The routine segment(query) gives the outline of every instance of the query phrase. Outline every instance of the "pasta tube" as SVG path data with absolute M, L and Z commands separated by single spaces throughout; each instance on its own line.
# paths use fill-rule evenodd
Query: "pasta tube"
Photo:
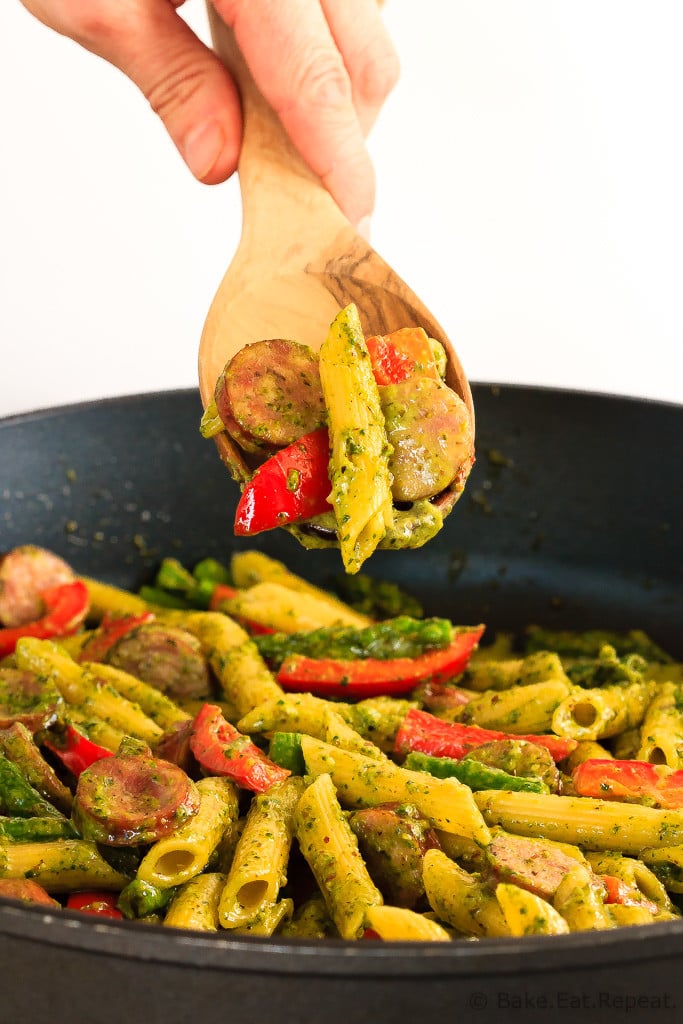
M 438 917 L 463 934 L 484 937 L 506 936 L 512 934 L 511 930 L 495 894 L 477 876 L 468 873 L 451 860 L 441 850 L 431 849 L 425 855 L 423 863 L 423 876 L 428 902 Z
M 110 686 L 101 682 L 90 672 L 75 662 L 61 650 L 58 645 L 50 641 L 24 637 L 17 644 L 16 652 L 17 667 L 50 679 L 60 692 L 67 703 L 77 706 L 83 714 L 91 714 L 127 734 L 150 744 L 160 738 L 163 730 L 143 712 L 139 706 L 129 701 Z
M 543 651 L 533 653 L 522 659 L 500 659 L 490 658 L 490 648 L 486 650 L 479 660 L 474 659 L 470 662 L 463 681 L 467 688 L 479 691 L 492 690 L 505 690 L 518 685 L 524 686 L 544 682 L 556 681 L 563 682 L 569 689 L 570 683 L 558 655 L 553 652 Z
M 392 751 L 396 735 L 403 719 L 409 710 L 418 706 L 415 702 L 387 697 L 370 698 L 353 704 L 329 701 L 306 693 L 284 695 L 279 699 L 266 702 L 254 709 L 238 721 L 239 730 L 244 733 L 283 731 L 304 733 L 323 740 L 326 736 L 325 714 L 331 709 L 365 739 L 370 740 L 383 751 Z
M 608 686 L 592 689 L 577 688 L 558 705 L 552 717 L 552 728 L 558 735 L 583 740 L 597 740 L 614 736 L 641 723 L 652 695 L 652 684 L 645 682 L 635 682 L 625 686 Z
M 493 690 L 471 700 L 457 716 L 457 721 L 514 734 L 544 733 L 550 730 L 555 710 L 567 696 L 571 688 L 569 682 L 557 679 L 526 685 L 519 685 L 503 691 Z
M 332 780 L 328 774 L 321 774 L 308 788 L 299 801 L 296 816 L 296 834 L 301 851 L 316 878 L 331 917 L 342 938 L 355 939 L 362 934 L 368 909 L 383 902 L 381 894 L 372 881 L 359 851 L 357 841 L 339 805 Z
M 226 778 L 208 777 L 199 780 L 196 784 L 200 794 L 200 804 L 196 815 L 184 822 L 176 831 L 154 843 L 143 858 L 138 869 L 138 878 L 162 889 L 179 885 L 202 872 L 226 831 L 238 816 L 238 800 L 236 786 Z
M 276 902 L 281 886 L 285 884 L 291 844 L 294 828 L 294 816 L 299 799 L 305 787 L 303 779 L 292 777 L 253 798 L 242 834 L 237 844 L 229 874 L 220 899 L 219 916 L 221 925 L 226 928 L 237 928 L 255 921 L 267 906 Z
M 231 615 L 246 619 L 288 634 L 303 631 L 311 631 L 319 628 L 340 625 L 351 625 L 358 617 L 355 613 L 347 614 L 328 601 L 324 601 L 312 594 L 296 592 L 276 582 L 263 582 L 242 591 L 225 603 Z
M 183 721 L 187 720 L 191 717 L 172 700 L 155 687 L 122 670 L 106 664 L 87 662 L 82 666 L 97 678 L 114 689 L 127 700 L 138 705 L 146 715 L 154 721 L 164 731 Z
M 614 923 L 591 881 L 590 871 L 578 863 L 575 868 L 571 868 L 560 883 L 554 897 L 553 904 L 555 908 L 567 922 L 571 931 L 590 930 L 604 930 L 614 927 Z
M 373 806 L 386 802 L 412 803 L 435 827 L 467 837 L 482 845 L 490 843 L 490 834 L 474 801 L 471 790 L 454 779 L 439 779 L 429 775 L 400 768 L 388 760 L 376 761 L 357 753 L 340 749 L 307 736 L 302 736 L 301 743 L 303 755 L 309 773 L 315 777 L 329 772 L 344 805 L 355 808 Z
M 218 912 L 220 897 L 227 875 L 220 873 L 207 873 L 197 875 L 182 885 L 172 901 L 162 924 L 168 927 L 214 932 L 218 930 L 219 917 Z
M 559 912 L 550 904 L 540 897 L 515 885 L 504 883 L 500 883 L 496 888 L 495 893 L 511 935 L 518 936 L 544 934 L 560 934 L 569 932 L 569 925 Z
M 103 889 L 121 891 L 130 880 L 115 870 L 101 857 L 94 842 L 77 839 L 62 839 L 45 842 L 17 843 L 0 841 L 0 878 L 30 878 L 37 882 L 50 893 L 59 893 L 87 889 Z
M 330 466 L 332 489 L 330 500 L 334 509 L 342 559 L 347 573 L 356 573 L 376 548 L 393 522 L 391 479 L 388 466 L 391 449 L 387 439 L 378 388 L 373 375 L 370 358 L 355 305 L 351 304 L 337 315 L 320 350 L 319 362 L 321 382 L 328 414 L 332 452 Z
M 385 941 L 451 941 L 451 935 L 437 922 L 424 915 L 405 908 L 383 905 L 369 907 L 366 916 L 366 924 Z
M 302 595 L 309 595 L 330 606 L 337 614 L 337 621 L 356 628 L 364 628 L 372 624 L 372 618 L 355 611 L 346 604 L 327 592 L 315 586 L 292 572 L 282 563 L 258 551 L 247 551 L 233 554 L 231 561 L 232 575 L 236 586 L 240 588 L 248 588 L 260 583 L 267 582 L 276 583 L 292 591 Z
M 324 740 L 334 746 L 359 753 L 373 760 L 388 761 L 387 755 L 374 744 L 366 740 L 347 723 L 331 706 L 324 713 Z
M 666 764 L 675 770 L 683 768 L 683 712 L 677 704 L 677 697 L 680 687 L 669 681 L 659 685 L 655 696 L 649 706 L 641 727 L 640 736 L 640 746 L 635 755 L 637 759 L 657 764 Z
M 287 898 L 273 904 L 266 904 L 260 913 L 253 921 L 234 930 L 234 934 L 248 934 L 269 937 L 275 933 L 283 922 L 291 920 L 294 908 L 293 899 Z
M 108 613 L 113 616 L 134 615 L 139 615 L 150 610 L 149 604 L 137 595 L 116 587 L 88 577 L 79 577 L 87 587 L 89 600 L 89 617 L 99 621 Z
M 522 792 L 489 791 L 474 793 L 474 799 L 488 825 L 500 825 L 509 832 L 526 836 L 552 839 L 581 846 L 590 850 L 612 850 L 636 855 L 647 848 L 683 843 L 683 813 L 614 801 Z

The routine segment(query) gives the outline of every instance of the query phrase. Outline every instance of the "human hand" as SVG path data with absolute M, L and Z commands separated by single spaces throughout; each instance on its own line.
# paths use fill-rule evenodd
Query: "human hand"
M 222 0 L 215 0 L 216 10 L 231 28 L 258 88 L 276 111 L 290 139 L 354 225 L 371 215 L 374 202 L 374 173 L 364 140 L 398 75 L 398 60 L 374 0 Z M 209 185 L 224 181 L 235 171 L 240 149 L 242 125 L 239 96 L 230 74 L 212 51 L 201 42 L 177 12 L 182 0 L 31 0 L 21 0 L 25 7 L 42 22 L 120 68 L 141 90 L 155 110 L 194 176 Z

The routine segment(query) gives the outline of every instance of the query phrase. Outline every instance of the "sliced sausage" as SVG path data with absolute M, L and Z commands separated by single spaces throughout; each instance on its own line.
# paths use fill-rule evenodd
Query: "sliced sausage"
M 185 630 L 164 626 L 154 622 L 142 625 L 126 633 L 107 651 L 106 662 L 135 676 L 174 698 L 192 698 L 201 699 L 210 693 L 210 674 L 208 665 L 202 654 L 200 642 Z
M 48 550 L 32 545 L 26 545 L 14 549 L 3 556 L 0 562 L 0 621 L 6 626 L 16 626 L 39 619 L 44 613 L 44 605 L 39 595 L 43 591 L 52 587 L 72 582 L 75 578 L 74 572 L 66 562 Z
M 49 680 L 40 678 L 32 672 L 10 668 L 0 668 L 0 729 L 6 729 L 14 722 L 22 722 L 32 734 L 54 723 L 63 705 L 63 699 L 54 685 Z
M 48 906 L 61 909 L 59 902 L 52 898 L 42 886 L 30 879 L 0 879 L 0 897 L 8 899 Z
M 217 383 L 215 397 L 219 417 L 232 437 L 244 451 L 269 455 L 325 424 L 326 413 L 319 373 L 318 357 L 309 347 L 290 340 L 268 340 L 247 345 L 237 353 L 226 366 Z
M 564 877 L 572 869 L 577 867 L 577 860 L 564 852 L 558 847 L 553 847 L 542 842 L 507 834 L 495 835 L 485 852 L 486 861 L 497 881 L 511 882 L 547 900 L 551 900 Z
M 560 773 L 548 749 L 527 740 L 497 740 L 480 745 L 466 755 L 469 758 L 519 777 L 537 777 L 547 784 L 552 792 L 558 792 L 560 783 Z
M 437 495 L 451 484 L 465 467 L 469 470 L 473 459 L 474 439 L 471 418 L 463 401 L 442 382 L 426 377 L 414 377 L 400 383 L 379 387 L 381 404 L 385 418 L 387 437 L 394 450 L 388 464 L 393 477 L 392 492 L 394 500 L 411 502 Z
M 412 908 L 416 906 L 425 893 L 422 877 L 422 860 L 427 850 L 439 846 L 436 834 L 420 816 L 416 808 L 406 804 L 386 804 L 357 811 L 350 816 L 349 823 L 358 840 L 359 848 L 373 880 L 388 902 L 397 906 Z
M 27 782 L 43 796 L 66 815 L 71 814 L 72 796 L 70 791 L 60 780 L 52 767 L 43 757 L 30 732 L 21 722 L 14 722 L 9 728 L 0 730 L 0 751 L 20 769 Z
M 189 719 L 174 724 L 171 729 L 167 730 L 155 745 L 155 751 L 156 755 L 179 766 L 190 776 L 195 777 L 198 770 L 198 765 L 191 748 L 191 738 L 193 734 L 194 720 Z
M 129 846 L 153 842 L 167 835 L 196 813 L 199 807 L 200 795 L 193 781 L 176 765 L 144 753 L 118 753 L 94 763 L 79 776 L 73 807 L 73 820 L 84 838 L 112 846 Z

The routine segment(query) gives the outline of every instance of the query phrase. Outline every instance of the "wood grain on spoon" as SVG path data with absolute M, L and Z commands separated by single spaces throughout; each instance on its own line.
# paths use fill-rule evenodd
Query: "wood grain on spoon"
M 349 223 L 325 188 L 294 149 L 272 108 L 259 93 L 236 46 L 232 33 L 208 4 L 214 48 L 236 79 L 242 99 L 244 134 L 238 169 L 243 207 L 242 232 L 238 248 L 224 276 L 207 315 L 199 350 L 199 389 L 205 409 L 213 398 L 216 382 L 226 363 L 239 349 L 253 342 L 274 338 L 292 338 L 318 351 L 339 308 L 356 303 L 365 335 L 386 334 L 407 326 L 420 326 L 443 344 L 447 354 L 446 383 L 462 398 L 474 419 L 470 386 L 452 345 L 433 315 L 403 281 Z M 252 471 L 227 433 L 220 433 L 216 439 L 221 457 L 236 479 L 249 479 Z M 439 504 L 446 513 L 457 496 L 446 493 Z

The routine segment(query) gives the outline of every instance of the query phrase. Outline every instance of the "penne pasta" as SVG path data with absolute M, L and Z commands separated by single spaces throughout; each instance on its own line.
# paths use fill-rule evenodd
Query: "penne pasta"
M 367 616 L 355 611 L 342 601 L 290 571 L 284 564 L 260 552 L 254 551 L 234 553 L 231 560 L 232 575 L 236 586 L 242 588 L 251 588 L 256 584 L 268 582 L 278 584 L 300 595 L 309 595 L 321 603 L 327 604 L 338 616 L 335 620 L 356 628 L 363 628 L 371 624 L 372 620 Z
M 470 789 L 453 779 L 439 779 L 423 773 L 405 770 L 388 761 L 376 761 L 357 753 L 340 749 L 307 736 L 302 736 L 301 745 L 307 769 L 314 778 L 326 773 L 330 775 L 343 805 L 355 808 L 373 806 L 386 802 L 412 803 L 434 827 L 469 838 L 482 845 L 488 845 L 490 834 L 475 803 Z
M 17 843 L 0 841 L 0 878 L 29 878 L 37 882 L 50 893 L 63 893 L 75 890 L 100 889 L 121 891 L 130 880 L 110 866 L 99 853 L 95 843 L 79 839 L 58 839 L 46 842 Z
M 163 921 L 164 926 L 185 929 L 214 932 L 218 930 L 219 922 L 218 910 L 220 898 L 227 876 L 218 872 L 197 875 L 182 885 L 174 897 Z
M 16 652 L 18 667 L 49 679 L 53 682 L 67 703 L 76 706 L 81 714 L 90 714 L 129 735 L 153 745 L 162 734 L 162 729 L 135 704 L 128 700 L 89 671 L 75 662 L 51 641 L 25 637 L 18 642 Z
M 553 906 L 566 921 L 571 931 L 594 930 L 604 930 L 614 927 L 614 922 L 593 884 L 589 870 L 578 863 L 575 868 L 570 869 L 560 883 L 553 900 Z
M 640 730 L 640 743 L 635 758 L 657 764 L 665 764 L 676 770 L 683 768 L 683 712 L 678 701 L 679 686 L 669 681 L 658 685 L 656 693 L 648 708 Z
M 263 582 L 241 591 L 233 598 L 225 601 L 225 606 L 230 614 L 288 634 L 337 625 L 355 625 L 358 617 L 353 613 L 347 613 L 341 608 L 312 594 L 294 591 L 277 582 Z
M 376 905 L 369 908 L 366 915 L 366 925 L 385 941 L 451 941 L 451 937 L 448 931 L 437 922 L 424 915 L 405 908 L 385 905 Z
M 423 876 L 426 894 L 430 905 L 439 919 L 446 922 L 462 934 L 481 937 L 509 936 L 512 932 L 494 892 L 478 876 L 468 873 L 447 857 L 442 851 L 433 849 L 426 852 L 423 863 Z
M 595 799 L 520 792 L 490 791 L 475 792 L 474 799 L 488 825 L 500 825 L 509 832 L 532 837 L 547 838 L 581 846 L 590 850 L 612 850 L 638 855 L 643 849 L 683 842 L 683 813 L 630 804 Z
M 321 382 L 328 414 L 331 447 L 330 476 L 332 488 L 330 500 L 333 505 L 342 559 L 347 572 L 355 573 L 378 546 L 393 523 L 393 508 L 388 464 L 391 451 L 387 438 L 379 395 L 356 307 L 351 304 L 336 317 L 320 350 L 319 361 Z
M 511 935 L 515 936 L 568 933 L 570 929 L 566 920 L 554 907 L 542 898 L 515 885 L 500 882 L 494 891 Z
M 559 735 L 581 740 L 598 740 L 614 736 L 641 723 L 652 694 L 652 684 L 645 682 L 636 682 L 626 686 L 608 686 L 592 689 L 577 688 L 558 705 L 552 717 L 552 730 Z
M 231 867 L 220 899 L 219 920 L 224 928 L 237 928 L 254 922 L 262 913 L 267 905 L 275 904 L 281 887 L 286 883 L 288 862 L 294 829 L 294 821 L 297 804 L 305 786 L 302 779 L 293 777 L 272 787 L 265 793 L 254 797 L 241 835 L 234 853 Z
M 517 686 L 501 691 L 493 690 L 476 697 L 466 705 L 456 717 L 457 721 L 514 734 L 542 733 L 550 730 L 556 708 L 567 696 L 571 688 L 568 681 L 552 680 Z
M 341 937 L 347 939 L 358 938 L 362 933 L 368 909 L 383 902 L 382 895 L 371 879 L 359 851 L 357 840 L 341 810 L 332 780 L 328 774 L 320 774 L 299 799 L 296 816 L 296 834 L 300 849 L 315 877 L 333 921 Z
M 139 865 L 137 877 L 162 889 L 182 884 L 203 871 L 224 835 L 238 816 L 238 800 L 236 786 L 226 778 L 207 777 L 198 781 L 197 785 L 200 795 L 200 804 L 197 813 L 169 835 L 152 844 Z
M 125 699 L 135 704 L 164 731 L 190 718 L 189 714 L 181 708 L 172 700 L 156 688 L 122 670 L 106 664 L 85 662 L 83 668 L 104 683 L 110 686 Z

